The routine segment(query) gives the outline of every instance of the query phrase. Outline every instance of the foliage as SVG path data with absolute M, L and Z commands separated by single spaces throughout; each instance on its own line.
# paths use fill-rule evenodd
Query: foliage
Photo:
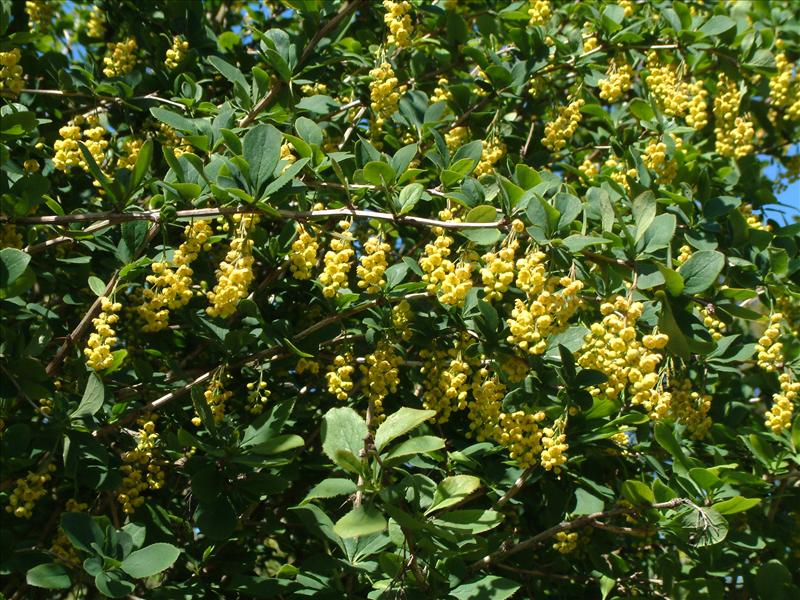
M 786 223 L 775 194 L 799 173 L 791 148 L 800 138 L 800 21 L 793 1 L 434 0 L 241 2 L 132 0 L 86 4 L 0 0 L 2 157 L 0 281 L 2 394 L 1 567 L 7 597 L 288 598 L 471 598 L 551 597 L 798 598 L 800 448 L 798 308 L 800 223 Z

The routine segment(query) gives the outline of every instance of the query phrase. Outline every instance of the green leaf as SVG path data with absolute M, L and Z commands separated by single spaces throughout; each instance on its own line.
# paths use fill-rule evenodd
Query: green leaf
M 135 584 L 122 577 L 122 572 L 118 570 L 112 570 L 108 571 L 101 571 L 95 575 L 95 585 L 100 592 L 107 597 L 116 598 L 125 598 L 129 596 L 135 588 Z
M 712 506 L 716 511 L 723 515 L 733 514 L 746 511 L 760 504 L 761 499 L 755 498 L 745 498 L 741 496 L 736 496 L 716 503 Z
M 649 103 L 640 98 L 634 98 L 629 104 L 629 110 L 634 117 L 641 121 L 647 121 L 655 119 L 655 112 Z
M 364 166 L 363 173 L 364 180 L 373 185 L 381 187 L 387 187 L 394 182 L 396 174 L 393 168 L 387 163 L 379 161 L 370 161 Z
M 137 158 L 129 184 L 128 195 L 131 196 L 137 190 L 144 179 L 150 167 L 153 155 L 153 141 L 149 139 L 142 145 Z
M 736 27 L 736 22 L 728 16 L 720 15 L 714 15 L 700 27 L 699 32 L 706 36 L 717 36 L 735 27 Z
M 497 221 L 497 213 L 495 207 L 488 205 L 480 205 L 471 209 L 467 214 L 465 218 L 465 222 L 474 223 L 489 223 Z
M 26 581 L 29 585 L 41 588 L 50 589 L 69 589 L 72 585 L 68 571 L 63 565 L 55 563 L 47 563 L 38 565 L 27 571 L 26 576 Z
M 481 482 L 479 478 L 471 475 L 456 475 L 454 476 L 446 477 L 437 485 L 432 502 L 425 514 L 427 515 L 431 513 L 459 503 L 461 502 L 481 486 Z
M 655 218 L 657 205 L 655 196 L 652 191 L 647 190 L 634 199 L 632 207 L 632 213 L 636 227 L 635 241 L 638 241 L 645 233 Z
M 358 457 L 364 448 L 364 441 L 368 434 L 367 424 L 362 417 L 351 408 L 347 407 L 331 408 L 324 416 L 321 431 L 323 443 L 323 451 L 328 457 L 345 470 L 358 473 L 360 469 L 360 461 Z
M 103 531 L 91 516 L 86 513 L 78 513 L 68 512 L 62 514 L 60 522 L 61 528 L 73 546 L 80 550 L 90 553 L 94 553 L 93 544 L 102 547 L 104 538 Z
M 342 517 L 334 524 L 333 531 L 343 539 L 379 533 L 385 530 L 387 526 L 387 522 L 383 515 L 374 507 L 362 505 L 353 509 Z
M 436 411 L 432 410 L 425 410 L 402 407 L 396 412 L 388 416 L 384 422 L 380 425 L 375 435 L 375 446 L 377 451 L 381 452 L 389 442 L 409 432 L 418 427 L 426 421 L 436 415 Z
M 603 500 L 594 495 L 582 488 L 577 488 L 575 491 L 576 504 L 575 509 L 570 512 L 574 515 L 585 515 L 603 511 L 605 505 Z
M 399 214 L 407 214 L 412 211 L 421 198 L 425 188 L 419 183 L 411 183 L 403 188 L 400 193 L 398 198 Z
M 105 390 L 102 381 L 96 373 L 90 373 L 80 404 L 70 416 L 71 419 L 76 419 L 81 417 L 94 415 L 102 406 L 104 402 L 104 396 Z
M 314 499 L 324 499 L 331 498 L 343 495 L 349 495 L 355 493 L 358 488 L 355 482 L 349 479 L 341 478 L 329 478 L 324 480 L 312 488 L 300 504 L 306 503 Z
M 462 600 L 504 600 L 513 596 L 521 586 L 512 580 L 502 577 L 489 575 L 461 585 L 450 591 L 450 596 Z
M 445 443 L 442 438 L 435 436 L 418 436 L 402 442 L 396 446 L 385 456 L 383 460 L 385 464 L 394 462 L 406 457 L 415 455 L 429 453 L 444 448 Z
M 476 509 L 465 509 L 446 512 L 433 520 L 433 524 L 437 527 L 441 527 L 458 534 L 473 536 L 490 530 L 501 524 L 504 518 L 502 514 L 494 510 Z
M 248 95 L 250 91 L 250 86 L 244 75 L 239 69 L 222 59 L 216 56 L 210 56 L 208 59 L 209 63 L 216 69 L 229 81 L 235 85 L 238 84 Z
M 657 422 L 654 427 L 654 436 L 659 445 L 667 451 L 675 460 L 679 464 L 683 466 L 684 470 L 688 472 L 690 467 L 683 451 L 673 433 L 673 426 L 664 422 Z
M 772 559 L 759 566 L 755 579 L 756 589 L 761 600 L 788 600 L 792 597 L 790 589 L 793 579 L 791 573 L 781 561 L 776 559 Z
M 20 250 L 13 248 L 3 248 L 0 252 L 0 288 L 7 287 L 18 279 L 26 269 L 31 259 L 30 255 Z
M 693 545 L 698 547 L 702 547 L 716 544 L 724 540 L 728 531 L 728 524 L 724 517 L 717 511 L 713 508 L 693 506 L 682 519 L 682 523 L 690 532 L 689 542 Z
M 262 189 L 265 183 L 271 178 L 280 158 L 280 149 L 283 137 L 280 131 L 270 124 L 259 124 L 248 131 L 243 138 L 242 145 L 243 156 L 249 165 L 250 177 L 254 187 L 254 196 L 258 197 L 258 191 Z
M 296 174 L 302 170 L 309 161 L 309 158 L 303 158 L 298 160 L 287 168 L 278 178 L 268 184 L 262 195 L 262 199 L 268 198 L 292 180 Z
M 701 250 L 692 254 L 688 260 L 678 268 L 678 273 L 683 277 L 684 283 L 684 293 L 689 294 L 696 294 L 705 290 L 715 283 L 725 264 L 725 258 L 723 254 L 714 250 Z
M 621 489 L 622 495 L 633 503 L 639 505 L 647 505 L 655 503 L 655 498 L 651 489 L 643 482 L 635 480 L 626 480 L 622 485 Z
M 561 231 L 568 228 L 572 223 L 579 216 L 583 209 L 581 201 L 575 195 L 560 192 L 555 195 L 554 202 L 555 208 L 559 211 L 560 215 L 557 224 L 557 230 Z
M 311 145 L 321 146 L 324 138 L 323 132 L 319 125 L 310 119 L 301 116 L 297 118 L 294 125 L 297 133 L 304 141 Z
M 139 550 L 133 552 L 122 561 L 121 568 L 125 572 L 132 577 L 138 579 L 146 578 L 165 570 L 171 566 L 177 559 L 180 554 L 180 550 L 176 547 L 170 544 L 161 542 L 153 544 Z
M 159 107 L 154 107 L 149 110 L 153 117 L 178 131 L 191 134 L 197 134 L 198 130 L 194 122 L 179 114 Z

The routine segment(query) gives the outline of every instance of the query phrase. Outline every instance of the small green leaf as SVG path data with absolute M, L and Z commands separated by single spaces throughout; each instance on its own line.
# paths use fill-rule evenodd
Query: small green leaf
M 725 258 L 723 254 L 714 250 L 701 250 L 692 254 L 688 260 L 679 267 L 678 272 L 683 278 L 684 282 L 684 293 L 689 294 L 696 294 L 704 291 L 714 284 L 723 268 L 725 264 Z
M 497 221 L 497 213 L 495 207 L 488 205 L 480 205 L 471 209 L 467 214 L 464 221 L 471 223 L 489 223 Z
M 363 173 L 364 180 L 373 185 L 381 187 L 388 187 L 394 182 L 396 174 L 393 168 L 388 163 L 377 161 L 370 161 L 364 166 Z
M 718 502 L 713 505 L 713 508 L 722 515 L 733 514 L 746 511 L 758 505 L 761 501 L 761 499 L 755 498 L 745 498 L 741 496 L 737 496 Z
M 405 457 L 432 452 L 444 448 L 445 443 L 442 438 L 435 436 L 418 436 L 405 441 L 394 447 L 384 458 L 384 464 L 400 460 Z
M 343 495 L 349 495 L 355 493 L 358 488 L 355 482 L 349 479 L 341 478 L 329 478 L 324 480 L 312 488 L 303 500 L 301 504 L 314 499 L 325 499 Z
M 357 458 L 364 448 L 364 440 L 368 434 L 367 424 L 362 417 L 351 408 L 347 407 L 331 408 L 324 416 L 321 433 L 323 444 L 323 452 L 332 460 L 341 467 L 347 470 L 353 471 L 354 463 L 359 466 L 360 462 Z M 358 468 L 353 472 L 359 472 Z
M 521 586 L 512 580 L 502 577 L 489 575 L 461 585 L 450 591 L 450 596 L 460 600 L 504 600 L 513 596 Z
M 633 503 L 635 504 L 642 505 L 652 504 L 655 502 L 655 498 L 651 489 L 643 482 L 635 480 L 626 480 L 622 485 L 621 491 L 623 496 Z
M 388 416 L 384 422 L 380 425 L 375 435 L 375 447 L 378 452 L 382 451 L 389 442 L 401 436 L 418 427 L 426 421 L 436 415 L 436 411 L 432 410 L 424 410 L 402 407 L 396 412 Z
M 104 385 L 96 373 L 90 373 L 80 404 L 70 416 L 71 419 L 76 419 L 81 417 L 94 415 L 102 406 L 104 402 Z
M 41 588 L 50 589 L 67 589 L 71 587 L 72 583 L 70 579 L 68 570 L 62 564 L 52 563 L 39 564 L 26 572 L 26 582 L 30 585 Z
M 655 112 L 649 103 L 640 98 L 634 98 L 629 105 L 629 110 L 634 117 L 641 121 L 647 121 L 655 119 Z
M 438 510 L 457 504 L 461 502 L 481 486 L 481 482 L 479 478 L 471 475 L 457 475 L 444 478 L 437 486 L 433 498 L 432 502 L 425 514 L 427 515 Z
M 139 579 L 151 576 L 167 569 L 175 562 L 180 554 L 180 550 L 171 544 L 160 542 L 148 546 L 139 550 L 134 551 L 123 560 L 120 568 L 133 578 Z
M 271 178 L 280 158 L 280 149 L 283 139 L 281 132 L 273 126 L 268 124 L 259 124 L 248 131 L 243 138 L 242 145 L 243 155 L 249 166 L 250 172 L 250 178 L 254 187 L 254 195 L 258 197 L 258 192 L 262 189 L 267 181 Z
M 13 248 L 3 248 L 0 252 L 0 288 L 5 288 L 18 279 L 26 269 L 31 259 L 30 255 L 20 250 Z
M 385 530 L 387 526 L 387 522 L 383 515 L 373 506 L 366 506 L 362 505 L 353 509 L 337 521 L 334 525 L 333 530 L 336 534 L 345 539 L 378 533 Z
M 411 183 L 403 188 L 400 193 L 398 201 L 399 209 L 399 214 L 407 214 L 412 211 L 421 198 L 425 187 L 418 183 Z

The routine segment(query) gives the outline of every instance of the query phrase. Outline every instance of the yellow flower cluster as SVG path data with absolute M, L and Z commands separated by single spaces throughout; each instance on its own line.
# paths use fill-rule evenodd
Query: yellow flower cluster
M 105 17 L 99 6 L 94 6 L 87 22 L 87 35 L 91 38 L 103 38 L 105 34 Z
M 111 42 L 107 44 L 108 49 L 108 53 L 103 60 L 104 65 L 103 74 L 107 77 L 121 77 L 131 72 L 136 64 L 136 56 L 137 44 L 134 37 L 129 37 L 118 43 Z
M 447 274 L 452 272 L 455 268 L 454 263 L 448 259 L 451 252 L 450 248 L 455 239 L 445 233 L 444 227 L 433 227 L 432 231 L 437 237 L 426 245 L 419 263 L 423 273 L 422 281 L 427 283 L 427 292 L 432 293 L 437 293 Z M 453 219 L 453 212 L 449 209 L 444 209 L 437 214 L 441 220 L 447 221 Z
M 23 162 L 23 167 L 26 173 L 34 173 L 40 171 L 40 166 L 39 162 L 35 159 L 28 159 Z
M 17 230 L 16 225 L 11 223 L 4 223 L 0 228 L 0 248 L 23 248 L 23 238 Z
M 106 297 L 101 297 L 101 313 L 92 320 L 95 331 L 90 334 L 84 353 L 87 358 L 87 366 L 96 371 L 107 369 L 113 362 L 111 349 L 116 342 L 115 331 L 112 327 L 118 320 L 117 312 L 121 311 L 122 305 L 118 302 L 114 302 Z
M 633 0 L 618 0 L 617 4 L 624 9 L 624 17 L 629 17 L 633 15 L 635 9 L 634 5 Z
M 704 128 L 708 122 L 708 103 L 707 101 L 708 93 L 704 86 L 704 82 L 701 80 L 690 83 L 687 88 L 687 92 L 691 97 L 687 107 L 686 124 L 699 131 Z
M 249 232 L 258 222 L 260 218 L 256 215 L 245 215 L 237 214 L 233 216 L 234 223 L 238 222 L 238 232 L 231 242 L 230 249 L 216 271 L 217 283 L 212 291 L 207 293 L 207 297 L 211 305 L 206 310 L 209 315 L 226 318 L 233 314 L 240 300 L 246 297 L 254 277 L 253 272 L 254 259 L 252 255 L 253 242 L 249 237 Z
M 667 160 L 667 147 L 665 143 L 657 138 L 652 138 L 648 143 L 642 156 L 645 166 L 656 173 L 658 182 L 661 183 L 670 183 L 674 178 L 677 172 L 678 166 L 676 159 Z M 675 145 L 677 151 L 682 147 L 681 138 L 675 138 Z
M 258 415 L 262 413 L 266 406 L 271 395 L 271 391 L 267 387 L 267 383 L 262 380 L 257 383 L 253 382 L 248 382 L 246 386 L 248 390 L 246 411 L 254 415 Z
M 533 413 L 520 410 L 512 413 L 501 413 L 494 439 L 508 450 L 510 459 L 514 460 L 524 469 L 535 467 L 539 462 L 539 456 L 542 451 L 541 443 L 543 432 L 538 425 L 545 419 L 545 413 L 541 411 Z
M 386 255 L 391 249 L 389 245 L 375 236 L 371 236 L 364 245 L 364 252 L 360 259 L 360 263 L 357 268 L 356 272 L 358 279 L 357 285 L 369 294 L 377 294 L 386 283 L 384 276 L 386 270 L 388 266 Z
M 353 236 L 349 230 L 351 223 L 343 219 L 338 225 L 341 233 L 331 239 L 329 248 L 324 257 L 324 268 L 318 279 L 323 286 L 323 295 L 328 298 L 334 297 L 340 289 L 347 285 L 348 275 L 352 267 L 352 260 L 354 256 L 354 251 L 352 247 Z
M 320 369 L 320 365 L 318 361 L 308 359 L 303 357 L 298 360 L 296 365 L 295 370 L 297 374 L 309 373 L 314 375 L 318 374 Z
M 543 434 L 541 439 L 542 447 L 540 461 L 543 468 L 548 471 L 553 470 L 557 473 L 560 473 L 560 468 L 566 461 L 566 452 L 569 447 L 566 441 L 566 435 L 563 430 L 566 424 L 562 419 L 557 419 L 552 427 L 545 427 L 542 431 Z
M 88 173 L 89 169 L 78 143 L 83 136 L 83 142 L 97 165 L 101 166 L 104 161 L 104 153 L 108 146 L 108 142 L 104 137 L 106 130 L 100 123 L 99 115 L 95 113 L 87 117 L 79 116 L 73 119 L 66 125 L 59 129 L 59 134 L 62 138 L 54 142 L 55 153 L 53 160 L 55 168 L 66 172 L 76 165 Z M 86 124 L 82 132 L 80 126 Z
M 716 318 L 707 308 L 704 308 L 700 311 L 703 318 L 703 322 L 713 340 L 717 341 L 722 337 L 726 329 L 725 323 Z
M 317 95 L 324 95 L 328 94 L 328 86 L 324 83 L 318 82 L 313 84 L 305 84 L 300 87 L 301 91 L 304 95 L 310 96 Z M 343 98 L 342 104 L 345 104 L 349 102 L 349 98 L 346 102 Z
M 460 260 L 453 265 L 453 269 L 446 273 L 438 293 L 439 300 L 442 304 L 454 306 L 462 306 L 469 291 L 473 285 L 472 278 L 473 262 L 470 260 Z
M 178 158 L 186 152 L 190 152 L 194 149 L 186 138 L 178 136 L 177 132 L 172 128 L 164 123 L 159 123 L 158 128 L 158 132 L 161 143 L 165 146 L 172 149 L 175 156 Z
M 301 280 L 307 280 L 311 278 L 311 270 L 316 266 L 319 247 L 317 238 L 313 235 L 301 224 L 297 223 L 295 227 L 297 233 L 297 237 L 292 244 L 289 254 L 290 264 L 290 270 L 294 278 Z
M 515 277 L 514 266 L 515 253 L 519 246 L 517 239 L 510 239 L 505 242 L 497 252 L 489 252 L 483 255 L 484 267 L 480 270 L 484 291 L 484 299 L 488 302 L 502 299 L 509 286 L 513 283 Z
M 343 354 L 336 355 L 333 363 L 326 374 L 326 378 L 328 391 L 340 401 L 346 401 L 354 385 L 352 379 L 353 374 L 355 370 L 352 353 L 348 351 Z
M 693 439 L 699 440 L 704 438 L 712 425 L 712 421 L 708 414 L 711 407 L 712 399 L 711 395 L 697 392 L 692 390 L 693 384 L 689 378 L 675 381 L 671 388 L 670 415 L 674 420 L 685 425 Z
M 38 402 L 38 412 L 45 417 L 50 417 L 52 414 L 54 402 L 52 398 L 41 398 Z
M 9 503 L 5 508 L 5 512 L 12 513 L 15 517 L 28 519 L 32 516 L 32 512 L 36 502 L 46 494 L 45 485 L 52 478 L 52 474 L 56 469 L 56 465 L 49 464 L 39 472 L 33 471 L 28 472 L 25 477 L 16 479 L 14 488 L 8 498 Z
M 562 150 L 577 129 L 582 117 L 580 110 L 584 103 L 583 99 L 577 99 L 566 106 L 560 107 L 557 111 L 557 115 L 554 121 L 550 122 L 545 125 L 545 136 L 542 142 L 544 146 L 554 152 Z
M 143 140 L 133 139 L 128 139 L 123 143 L 121 153 L 117 160 L 117 168 L 122 169 L 127 169 L 132 171 L 134 168 L 143 144 Z
M 769 81 L 770 99 L 772 104 L 776 106 L 787 106 L 791 103 L 792 99 L 790 95 L 795 67 L 789 60 L 785 52 L 780 52 L 775 56 L 775 60 L 777 72 Z
M 19 48 L 13 48 L 12 50 L 0 52 L 0 89 L 5 90 L 10 90 L 15 96 L 24 88 L 23 71 L 22 67 L 18 64 L 21 57 L 21 53 Z
M 624 56 L 620 55 L 615 58 L 609 65 L 606 72 L 606 77 L 598 82 L 600 90 L 599 97 L 611 103 L 615 102 L 621 98 L 631 87 L 633 73 L 633 69 L 631 65 Z
M 739 210 L 744 217 L 748 227 L 758 230 L 767 231 L 771 230 L 770 224 L 764 223 L 758 215 L 754 214 L 753 207 L 750 203 L 744 203 L 739 206 Z
M 775 372 L 782 364 L 783 360 L 782 356 L 783 344 L 778 339 L 780 335 L 780 324 L 783 319 L 783 313 L 776 312 L 771 315 L 769 319 L 769 324 L 758 341 L 756 348 L 759 367 L 768 372 Z
M 429 410 L 435 410 L 437 414 L 434 421 L 438 423 L 446 423 L 454 410 L 464 410 L 467 406 L 467 400 L 469 392 L 469 378 L 472 373 L 472 366 L 463 358 L 460 343 L 454 346 L 446 351 L 438 350 L 434 351 L 424 350 L 419 355 L 424 359 L 424 363 L 420 370 L 425 377 L 423 384 L 423 407 Z
M 406 0 L 383 0 L 383 7 L 387 12 L 384 16 L 384 21 L 390 32 L 387 41 L 388 45 L 395 45 L 400 48 L 409 47 L 411 40 L 412 27 L 410 11 L 412 5 Z
M 637 170 L 632 167 L 627 169 L 624 160 L 615 156 L 611 156 L 605 161 L 604 166 L 608 167 L 612 170 L 610 174 L 611 179 L 623 188 L 626 192 L 630 192 L 630 185 L 628 182 L 628 178 L 635 179 L 637 176 Z
M 669 409 L 669 392 L 659 390 L 659 376 L 656 370 L 663 356 L 653 351 L 663 349 L 670 340 L 666 334 L 645 335 L 638 341 L 635 326 L 645 307 L 639 302 L 631 302 L 623 296 L 616 296 L 613 301 L 604 302 L 601 306 L 602 322 L 592 324 L 578 357 L 578 362 L 583 368 L 596 369 L 608 377 L 602 388 L 592 387 L 589 391 L 594 396 L 603 395 L 614 400 L 627 390 L 630 404 L 643 406 L 652 419 L 663 418 Z
M 407 300 L 404 299 L 392 308 L 391 318 L 394 329 L 398 339 L 405 341 L 411 340 L 412 332 L 409 325 L 413 318 L 410 305 Z
M 453 153 L 462 146 L 466 144 L 468 137 L 468 129 L 463 126 L 457 126 L 446 132 L 444 138 L 449 151 Z
M 528 306 L 521 300 L 517 299 L 510 317 L 506 321 L 510 331 L 507 341 L 516 346 L 524 353 L 540 355 L 546 351 L 548 337 L 563 330 L 566 326 L 569 319 L 577 309 L 580 303 L 579 293 L 583 286 L 582 282 L 566 277 L 550 277 L 544 289 Z M 556 286 L 561 286 L 560 291 Z
M 221 423 L 226 413 L 226 406 L 229 399 L 233 396 L 233 392 L 225 389 L 225 383 L 230 377 L 223 369 L 213 378 L 204 392 L 204 398 L 206 403 L 209 408 L 215 423 Z M 192 421 L 195 426 L 199 426 L 202 420 L 196 416 Z
M 145 279 L 152 286 L 143 290 L 144 303 L 137 308 L 137 312 L 144 322 L 142 329 L 147 332 L 154 332 L 162 330 L 168 326 L 169 310 L 175 310 L 188 304 L 195 293 L 191 290 L 193 271 L 190 265 L 197 257 L 201 249 L 209 250 L 208 238 L 213 234 L 208 221 L 198 220 L 184 228 L 185 240 L 174 253 L 172 263 L 158 261 L 151 263 L 152 274 Z
M 448 79 L 442 76 L 437 82 L 437 86 L 430 98 L 431 104 L 439 102 L 445 102 L 452 99 L 452 94 L 447 87 L 448 83 Z M 463 127 L 454 129 L 464 129 Z
M 145 502 L 144 493 L 150 490 L 155 491 L 160 489 L 164 486 L 165 474 L 163 470 L 164 461 L 158 456 L 157 444 L 160 436 L 155 432 L 155 425 L 158 415 L 148 414 L 136 420 L 140 427 L 137 433 L 137 444 L 135 448 L 122 454 L 122 460 L 126 463 L 121 468 L 123 475 L 122 482 L 116 496 L 117 501 L 122 505 L 122 510 L 127 514 L 131 514 Z
M 473 173 L 476 178 L 480 178 L 484 175 L 494 172 L 494 165 L 506 154 L 506 146 L 496 135 L 483 143 L 482 155 L 480 160 L 475 168 Z
M 556 542 L 554 542 L 553 547 L 555 550 L 562 554 L 568 554 L 573 552 L 577 548 L 579 540 L 579 534 L 575 532 L 560 531 L 555 534 Z
M 25 5 L 25 11 L 28 15 L 29 27 L 31 31 L 42 31 L 50 24 L 55 6 L 56 5 L 46 0 L 26 0 Z
M 481 367 L 474 375 L 471 387 L 472 399 L 468 403 L 468 409 L 469 431 L 467 437 L 474 437 L 479 442 L 495 438 L 502 408 L 502 402 L 506 393 L 506 387 L 500 380 L 497 375 L 492 375 L 486 367 Z
M 529 0 L 530 5 L 528 9 L 529 21 L 530 26 L 544 25 L 550 17 L 552 10 L 551 4 L 549 0 Z
M 689 100 L 689 88 L 682 80 L 674 63 L 663 63 L 656 51 L 650 51 L 647 55 L 647 66 L 649 73 L 646 78 L 646 84 L 665 114 L 672 116 L 681 116 L 687 111 Z
M 675 261 L 678 266 L 686 262 L 691 256 L 693 252 L 692 248 L 688 245 L 682 245 L 679 249 L 679 254 L 676 258 Z
M 768 428 L 774 433 L 779 434 L 791 427 L 793 412 L 794 408 L 793 403 L 797 399 L 800 392 L 800 382 L 793 381 L 789 371 L 779 374 L 780 391 L 772 396 L 772 406 L 766 414 L 765 423 Z
M 399 374 L 399 368 L 403 361 L 396 351 L 393 345 L 382 339 L 378 344 L 375 351 L 365 356 L 365 364 L 359 366 L 364 378 L 363 384 L 367 389 L 369 400 L 374 408 L 373 417 L 377 423 L 381 422 L 384 418 L 383 401 L 390 393 L 396 393 L 400 383 Z
M 406 91 L 406 85 L 400 85 L 392 67 L 389 63 L 384 62 L 377 67 L 371 70 L 369 74 L 372 80 L 369 85 L 370 89 L 371 107 L 374 117 L 375 126 L 380 128 L 388 117 L 392 115 L 397 109 L 400 98 Z
M 578 170 L 583 174 L 589 179 L 592 179 L 600 174 L 600 165 L 592 161 L 589 155 L 584 157 L 582 163 L 578 166 Z
M 72 544 L 62 529 L 59 529 L 50 547 L 50 552 L 57 556 L 60 561 L 71 567 L 77 567 L 80 563 L 80 556 L 76 549 Z M 65 507 L 65 512 L 86 512 L 89 504 L 80 502 L 72 498 L 67 500 Z
M 185 58 L 189 48 L 189 43 L 180 36 L 175 35 L 173 39 L 171 47 L 166 51 L 165 62 L 166 67 L 171 70 L 176 69 Z
M 741 98 L 736 83 L 723 74 L 719 75 L 717 87 L 717 94 L 714 99 L 713 111 L 715 119 L 716 150 L 721 156 L 741 158 L 751 153 L 753 149 L 752 143 L 755 133 L 751 120 L 746 117 L 739 116 L 739 111 Z

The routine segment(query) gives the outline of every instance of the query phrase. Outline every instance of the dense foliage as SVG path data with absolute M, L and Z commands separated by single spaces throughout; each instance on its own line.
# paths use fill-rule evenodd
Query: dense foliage
M 542 597 L 797 598 L 800 593 L 800 419 L 794 414 L 800 388 L 800 223 L 789 223 L 774 195 L 798 177 L 800 13 L 794 1 L 312 0 L 254 3 L 189 0 L 113 0 L 85 4 L 0 0 L 0 87 L 2 124 L 0 414 L 3 595 L 10 598 L 144 597 L 149 598 L 479 598 Z

